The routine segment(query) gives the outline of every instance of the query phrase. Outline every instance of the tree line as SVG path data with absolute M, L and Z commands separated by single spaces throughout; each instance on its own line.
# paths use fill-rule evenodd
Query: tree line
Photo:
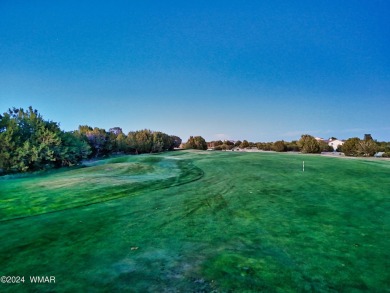
M 196 149 L 205 150 L 209 147 L 218 150 L 231 150 L 235 147 L 244 148 L 256 148 L 260 150 L 281 152 L 294 151 L 299 151 L 303 153 L 317 153 L 333 151 L 332 147 L 325 142 L 316 140 L 313 136 L 304 133 L 299 140 L 288 142 L 281 140 L 274 142 L 260 142 L 254 143 L 246 140 L 240 141 L 212 141 L 207 143 L 202 136 L 191 136 L 184 145 L 180 137 L 146 129 L 130 132 L 126 135 L 120 127 L 114 127 L 107 130 L 82 124 L 77 130 L 68 132 L 61 130 L 58 123 L 46 120 L 30 106 L 27 110 L 20 108 L 13 108 L 0 115 L 0 174 L 32 171 L 76 165 L 83 160 L 108 156 L 115 154 L 131 154 L 154 153 L 172 150 L 181 146 L 186 149 Z M 342 152 L 347 156 L 372 156 L 378 152 L 383 152 L 383 156 L 390 157 L 390 142 L 378 142 L 369 135 L 365 135 L 364 139 L 350 138 L 337 150 Z
M 78 137 L 78 138 L 87 142 L 90 147 L 91 151 L 89 158 L 107 156 L 113 154 L 131 154 L 154 153 L 166 151 L 170 151 L 180 146 L 181 142 L 181 138 L 173 135 L 169 135 L 159 131 L 152 131 L 147 129 L 129 132 L 126 136 L 120 127 L 110 128 L 108 132 L 106 130 L 97 127 L 93 128 L 84 124 L 72 133 Z
M 172 150 L 181 144 L 181 138 L 158 131 L 153 131 L 145 129 L 124 134 L 120 127 L 115 127 L 107 131 L 97 127 L 79 126 L 78 130 L 68 132 L 61 130 L 57 122 L 44 120 L 37 110 L 30 107 L 26 110 L 19 108 L 13 108 L 0 115 L 0 174 L 34 171 L 75 165 L 79 164 L 82 160 L 107 156 L 117 153 L 132 154 L 152 153 Z
M 315 153 L 330 152 L 334 151 L 333 147 L 328 145 L 325 141 L 317 140 L 312 136 L 307 134 L 303 134 L 300 139 L 289 142 L 282 140 L 271 142 L 249 142 L 246 140 L 241 141 L 239 140 L 234 142 L 226 140 L 224 141 L 219 140 L 213 141 L 207 143 L 208 147 L 217 150 L 231 150 L 236 147 L 243 149 L 248 148 L 255 148 L 259 150 L 268 151 L 285 152 L 292 151 L 306 153 Z M 347 156 L 372 156 L 378 152 L 383 152 L 383 157 L 390 157 L 390 142 L 379 142 L 375 140 L 370 135 L 366 135 L 362 140 L 356 137 L 347 139 L 342 146 L 337 149 L 337 151 L 342 152 Z

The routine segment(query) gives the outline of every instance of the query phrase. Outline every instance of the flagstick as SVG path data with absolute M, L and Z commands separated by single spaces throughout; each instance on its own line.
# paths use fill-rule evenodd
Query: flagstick
M 303 173 L 305 171 L 305 167 L 304 162 L 303 160 Z

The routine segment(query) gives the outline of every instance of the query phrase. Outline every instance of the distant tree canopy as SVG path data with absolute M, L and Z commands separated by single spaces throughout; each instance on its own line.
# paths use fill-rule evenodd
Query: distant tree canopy
M 241 144 L 238 146 L 241 148 L 245 148 L 249 147 L 249 142 L 247 140 L 243 140 Z
M 180 137 L 173 135 L 171 135 L 172 143 L 170 150 L 173 150 L 175 148 L 179 148 L 182 142 L 182 139 Z
M 230 150 L 234 147 L 234 143 L 231 141 L 227 140 L 223 141 L 219 140 L 217 141 L 212 141 L 208 143 L 208 147 L 213 148 L 215 149 L 213 150 Z
M 62 132 L 56 122 L 44 120 L 37 110 L 29 107 L 27 111 L 21 108 L 14 108 L 0 116 L 0 169 L 5 173 L 23 172 L 47 169 L 55 167 L 68 166 L 78 164 L 81 160 L 86 158 L 91 152 L 90 148 L 86 142 L 78 138 L 78 136 L 71 132 Z
M 295 151 L 295 152 L 299 151 L 299 147 L 297 142 L 298 141 L 294 140 L 290 142 L 287 142 L 287 151 Z
M 320 147 L 320 152 L 332 152 L 334 151 L 333 147 L 328 144 L 327 142 L 323 141 L 318 141 L 319 149 Z
M 351 138 L 345 141 L 345 142 L 341 147 L 342 152 L 347 156 L 372 156 L 376 153 L 379 148 L 378 144 L 371 138 L 371 135 L 365 135 L 365 139 L 361 141 L 358 137 Z
M 256 145 L 259 150 L 268 151 L 274 150 L 273 149 L 273 143 L 271 142 L 257 142 Z
M 44 120 L 37 110 L 29 106 L 28 110 L 17 108 L 10 109 L 0 116 L 0 174 L 34 171 L 78 164 L 85 159 L 107 156 L 116 153 L 151 153 L 172 150 L 181 144 L 181 139 L 176 136 L 171 136 L 161 132 L 144 129 L 139 131 L 131 132 L 126 136 L 120 127 L 110 128 L 108 132 L 104 129 L 82 125 L 74 132 L 63 132 L 56 122 Z
M 207 148 L 207 144 L 203 137 L 199 136 L 194 136 L 196 137 L 191 136 L 190 137 L 186 143 L 185 144 L 185 148 L 188 149 L 193 149 L 206 150 Z
M 279 152 L 285 152 L 287 150 L 287 146 L 286 144 L 282 139 L 281 141 L 277 141 L 273 143 L 273 147 L 272 147 L 274 151 Z
M 97 127 L 93 128 L 85 125 L 83 126 L 79 126 L 79 129 L 75 132 L 80 138 L 88 143 L 92 151 L 91 153 L 91 157 L 98 157 L 106 155 L 110 153 L 112 149 L 113 143 L 110 139 L 110 135 L 103 129 Z
M 300 140 L 298 141 L 298 145 L 302 153 L 320 153 L 321 151 L 320 146 L 318 142 L 313 136 L 307 134 L 303 134 L 305 135 L 302 135 Z
M 92 151 L 90 157 L 97 157 L 106 156 L 115 153 L 136 154 L 149 153 L 153 153 L 172 150 L 181 144 L 181 139 L 177 136 L 171 136 L 158 131 L 152 131 L 147 129 L 136 131 L 130 131 L 127 136 L 123 133 L 121 128 L 117 127 L 111 128 L 108 133 L 103 129 L 83 125 L 75 132 L 79 137 L 88 143 Z
M 377 150 L 378 152 L 382 152 L 384 153 L 383 156 L 388 157 L 390 157 L 390 142 L 387 142 L 383 141 L 381 142 L 377 142 Z
M 164 133 L 160 132 L 154 132 L 150 130 L 145 129 L 143 130 L 133 132 L 129 132 L 127 139 L 127 146 L 131 153 L 138 153 L 136 154 L 145 153 L 153 153 L 165 151 L 172 150 L 180 145 L 181 141 L 180 137 L 174 136 L 170 136 Z
M 311 153 L 332 152 L 334 151 L 333 147 L 329 145 L 328 141 L 320 140 L 315 139 L 312 135 L 305 134 L 301 136 L 300 141 L 294 141 L 288 142 L 281 140 L 273 142 L 261 142 L 253 143 L 246 140 L 240 141 L 239 140 L 234 143 L 229 141 L 224 141 L 221 145 L 221 141 L 213 141 L 208 143 L 208 146 L 217 150 L 231 150 L 233 145 L 241 148 L 250 147 L 256 147 L 260 150 L 282 152 L 290 151 L 306 153 Z M 372 156 L 378 152 L 382 152 L 384 157 L 390 157 L 390 142 L 378 142 L 374 140 L 370 134 L 365 134 L 363 139 L 353 138 L 348 139 L 338 150 L 344 152 L 346 156 Z M 336 137 L 331 137 L 330 140 L 336 140 Z

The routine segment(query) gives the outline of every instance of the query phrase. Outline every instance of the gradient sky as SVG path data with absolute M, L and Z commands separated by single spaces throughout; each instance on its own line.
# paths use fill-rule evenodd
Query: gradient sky
M 46 119 L 59 122 L 63 130 L 74 130 L 81 124 L 106 128 L 121 126 L 125 132 L 147 128 L 177 135 L 186 141 L 190 135 L 202 135 L 206 140 L 223 139 L 244 139 L 255 141 L 295 140 L 305 133 L 326 138 L 333 136 L 343 139 L 370 133 L 374 139 L 390 141 L 390 1 L 361 0 L 357 1 L 171 1 L 36 1 L 0 0 L 0 113 L 5 112 L 10 107 L 35 107 Z

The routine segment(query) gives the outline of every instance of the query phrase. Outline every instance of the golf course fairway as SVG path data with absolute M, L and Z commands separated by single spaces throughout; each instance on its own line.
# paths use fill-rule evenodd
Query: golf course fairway
M 0 176 L 0 260 L 1 276 L 24 276 L 24 283 L 0 283 L 0 292 L 290 292 L 390 292 L 390 161 L 337 158 L 297 154 L 188 151 L 177 151 L 154 155 L 125 156 L 85 163 L 83 167 L 68 168 L 26 175 Z M 55 282 L 37 283 L 30 282 L 30 276 L 55 276 Z

